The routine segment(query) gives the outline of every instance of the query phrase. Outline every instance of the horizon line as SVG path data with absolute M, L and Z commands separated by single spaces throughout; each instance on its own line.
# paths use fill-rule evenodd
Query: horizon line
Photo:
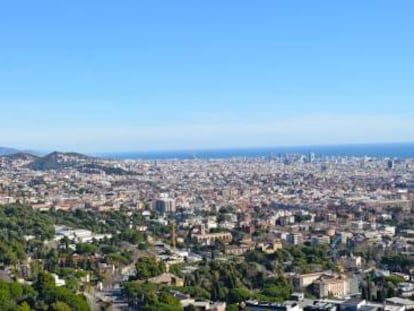
M 345 147 L 360 146 L 399 145 L 408 145 L 413 144 L 414 146 L 414 141 L 405 141 L 403 142 L 379 142 L 357 143 L 349 143 L 327 144 L 306 144 L 284 145 L 253 146 L 227 147 L 209 147 L 205 148 L 201 147 L 191 148 L 165 149 L 150 149 L 142 150 L 120 151 L 108 151 L 90 152 L 86 152 L 85 154 L 103 155 L 120 154 L 134 154 L 132 153 L 141 154 L 161 153 L 176 152 L 203 152 L 216 151 L 239 150 L 269 149 L 281 148 L 282 149 L 316 148 L 333 147 Z
M 345 147 L 368 146 L 376 146 L 409 145 L 414 144 L 414 141 L 404 141 L 402 142 L 377 142 L 355 143 L 347 143 L 329 144 L 331 143 L 323 144 L 305 144 L 283 145 L 252 146 L 224 147 L 202 147 L 188 148 L 166 149 L 153 149 L 122 151 L 118 151 L 114 150 L 110 151 L 79 151 L 75 149 L 55 149 L 43 150 L 32 148 L 22 148 L 22 149 L 14 147 L 0 146 L 0 148 L 8 149 L 18 151 L 15 153 L 26 153 L 47 155 L 54 152 L 71 153 L 78 153 L 91 156 L 117 155 L 138 154 L 167 153 L 192 152 L 228 151 L 233 150 L 278 149 L 276 148 L 285 149 L 317 148 L 336 147 Z

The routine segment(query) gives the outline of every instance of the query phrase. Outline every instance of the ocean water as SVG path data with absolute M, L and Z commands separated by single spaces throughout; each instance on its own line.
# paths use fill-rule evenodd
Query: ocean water
M 348 145 L 314 146 L 280 147 L 250 148 L 225 149 L 167 151 L 141 152 L 126 152 L 98 154 L 98 156 L 116 159 L 190 159 L 198 158 L 203 159 L 218 159 L 223 158 L 246 157 L 250 158 L 261 157 L 267 157 L 290 154 L 308 154 L 312 152 L 319 156 L 352 157 L 362 157 L 366 156 L 380 158 L 414 158 L 414 143 L 397 143 L 393 144 L 368 144 Z

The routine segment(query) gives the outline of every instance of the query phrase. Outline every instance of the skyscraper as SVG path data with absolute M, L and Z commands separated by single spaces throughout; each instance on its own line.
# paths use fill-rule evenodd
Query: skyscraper
M 153 202 L 153 206 L 155 210 L 159 213 L 163 214 L 170 213 L 174 213 L 176 210 L 176 204 L 174 199 L 168 197 L 168 195 L 161 195 L 160 198 L 159 198 Z

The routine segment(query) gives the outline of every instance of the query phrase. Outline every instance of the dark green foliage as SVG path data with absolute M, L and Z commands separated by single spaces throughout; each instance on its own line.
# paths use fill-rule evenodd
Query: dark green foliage
M 53 287 L 47 289 L 40 297 L 47 305 L 51 305 L 58 302 L 62 302 L 66 304 L 75 310 L 82 311 L 90 311 L 89 307 L 84 297 L 79 295 L 73 294 L 69 289 L 62 287 Z
M 239 303 L 245 301 L 249 299 L 253 296 L 251 292 L 248 290 L 244 288 L 234 288 L 229 291 L 228 300 L 229 303 Z
M 175 275 L 180 277 L 184 277 L 183 273 L 181 271 L 181 266 L 178 264 L 174 264 L 176 265 L 171 265 L 169 268 L 169 272 Z
M 0 310 L 5 311 L 23 310 L 27 309 L 26 305 L 28 305 L 27 303 L 18 307 L 17 304 L 25 301 L 23 300 L 34 298 L 36 295 L 32 288 L 16 283 L 7 283 L 0 281 Z
M 176 307 L 180 308 L 180 304 L 178 300 L 171 294 L 164 291 L 160 293 L 158 297 L 159 302 L 165 304 Z
M 143 280 L 160 275 L 161 274 L 165 271 L 165 268 L 163 264 L 156 261 L 157 260 L 153 257 L 143 257 L 139 258 L 136 264 L 137 276 L 137 278 Z
M 209 300 L 211 299 L 211 295 L 209 291 L 206 289 L 200 286 L 185 286 L 183 287 L 175 289 L 185 294 L 187 294 L 194 298 L 202 300 L 205 299 Z
M 51 211 L 48 212 L 53 216 L 55 223 L 60 225 L 64 225 L 71 228 L 78 228 L 87 229 L 93 232 L 98 233 L 110 233 L 115 232 L 116 228 L 112 228 L 101 218 L 103 217 L 98 217 L 97 213 L 92 211 L 77 209 L 78 210 L 68 212 L 63 210 Z
M 123 241 L 126 241 L 132 244 L 137 245 L 140 243 L 145 241 L 145 237 L 143 233 L 136 231 L 138 230 L 127 229 L 120 233 L 118 238 Z
M 50 289 L 54 288 L 55 286 L 55 279 L 51 274 L 44 272 L 43 272 L 39 274 L 36 281 L 33 286 L 39 293 L 41 295 L 42 295 L 48 291 Z
M 231 305 L 227 305 L 226 310 L 227 311 L 238 311 L 240 310 L 238 305 L 236 304 L 229 304 Z
M 68 289 L 61 287 L 56 287 L 54 283 L 54 278 L 50 275 L 46 273 L 39 274 L 39 276 L 34 286 L 38 291 L 36 292 L 32 287 L 15 283 L 10 283 L 0 282 L 0 310 L 5 311 L 16 311 L 43 310 L 43 306 L 50 306 L 49 310 L 58 311 L 76 310 L 79 311 L 89 311 L 89 307 L 86 301 L 82 296 L 74 294 Z
M 124 265 L 128 265 L 131 261 L 131 259 L 124 256 L 118 253 L 111 253 L 106 256 L 107 262 L 115 264 L 117 266 Z
M 122 290 L 124 295 L 127 299 L 130 306 L 134 307 L 135 309 L 149 311 L 155 310 L 176 311 L 181 311 L 182 309 L 178 300 L 177 300 L 168 292 L 164 290 L 158 288 L 154 285 L 150 284 L 135 282 L 129 282 L 125 283 Z
M 399 284 L 400 283 L 405 282 L 404 278 L 401 277 L 396 275 L 392 275 L 384 277 L 385 281 L 390 282 L 395 286 Z
M 1 206 L 0 209 L 0 262 L 7 265 L 16 264 L 17 262 L 26 258 L 26 249 L 31 247 L 36 241 L 27 242 L 24 237 L 26 235 L 31 235 L 36 237 L 37 239 L 42 240 L 53 237 L 54 227 L 51 218 L 38 211 L 32 209 L 18 204 L 11 204 L 13 205 Z
M 76 167 L 79 159 L 86 159 L 90 157 L 81 154 L 75 153 L 67 153 L 53 152 L 45 156 L 38 158 L 34 161 L 27 165 L 28 168 L 35 170 L 58 170 L 63 169 L 69 167 Z M 63 161 L 59 158 L 62 156 L 69 156 L 73 158 L 69 161 Z
M 58 302 L 52 304 L 50 308 L 48 308 L 52 311 L 72 311 L 71 307 L 65 303 L 63 302 L 58 301 Z
M 78 254 L 85 255 L 91 255 L 97 252 L 97 248 L 98 247 L 92 244 L 86 243 L 79 243 L 77 244 L 76 245 L 76 251 Z
M 268 297 L 272 297 L 278 299 L 276 300 L 282 301 L 289 298 L 289 297 L 291 293 L 291 285 L 287 279 L 279 277 L 277 278 L 274 277 L 267 279 L 264 284 L 261 294 Z
M 316 266 L 323 270 L 328 269 L 332 270 L 335 268 L 334 264 L 331 260 L 330 254 L 327 248 L 317 247 L 302 246 L 300 247 L 293 247 L 279 250 L 273 254 L 265 254 L 256 250 L 248 252 L 245 256 L 247 261 L 257 263 L 264 266 L 269 270 L 273 272 L 280 272 L 281 269 L 285 269 L 290 272 L 307 273 L 312 271 L 314 266 Z M 289 262 L 289 266 L 285 266 L 285 262 Z

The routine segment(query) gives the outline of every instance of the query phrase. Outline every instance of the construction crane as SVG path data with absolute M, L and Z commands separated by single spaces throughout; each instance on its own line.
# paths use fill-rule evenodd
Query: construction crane
M 176 248 L 176 223 L 174 219 L 173 221 L 171 221 L 172 232 L 171 236 L 172 240 L 172 245 L 174 251 Z

